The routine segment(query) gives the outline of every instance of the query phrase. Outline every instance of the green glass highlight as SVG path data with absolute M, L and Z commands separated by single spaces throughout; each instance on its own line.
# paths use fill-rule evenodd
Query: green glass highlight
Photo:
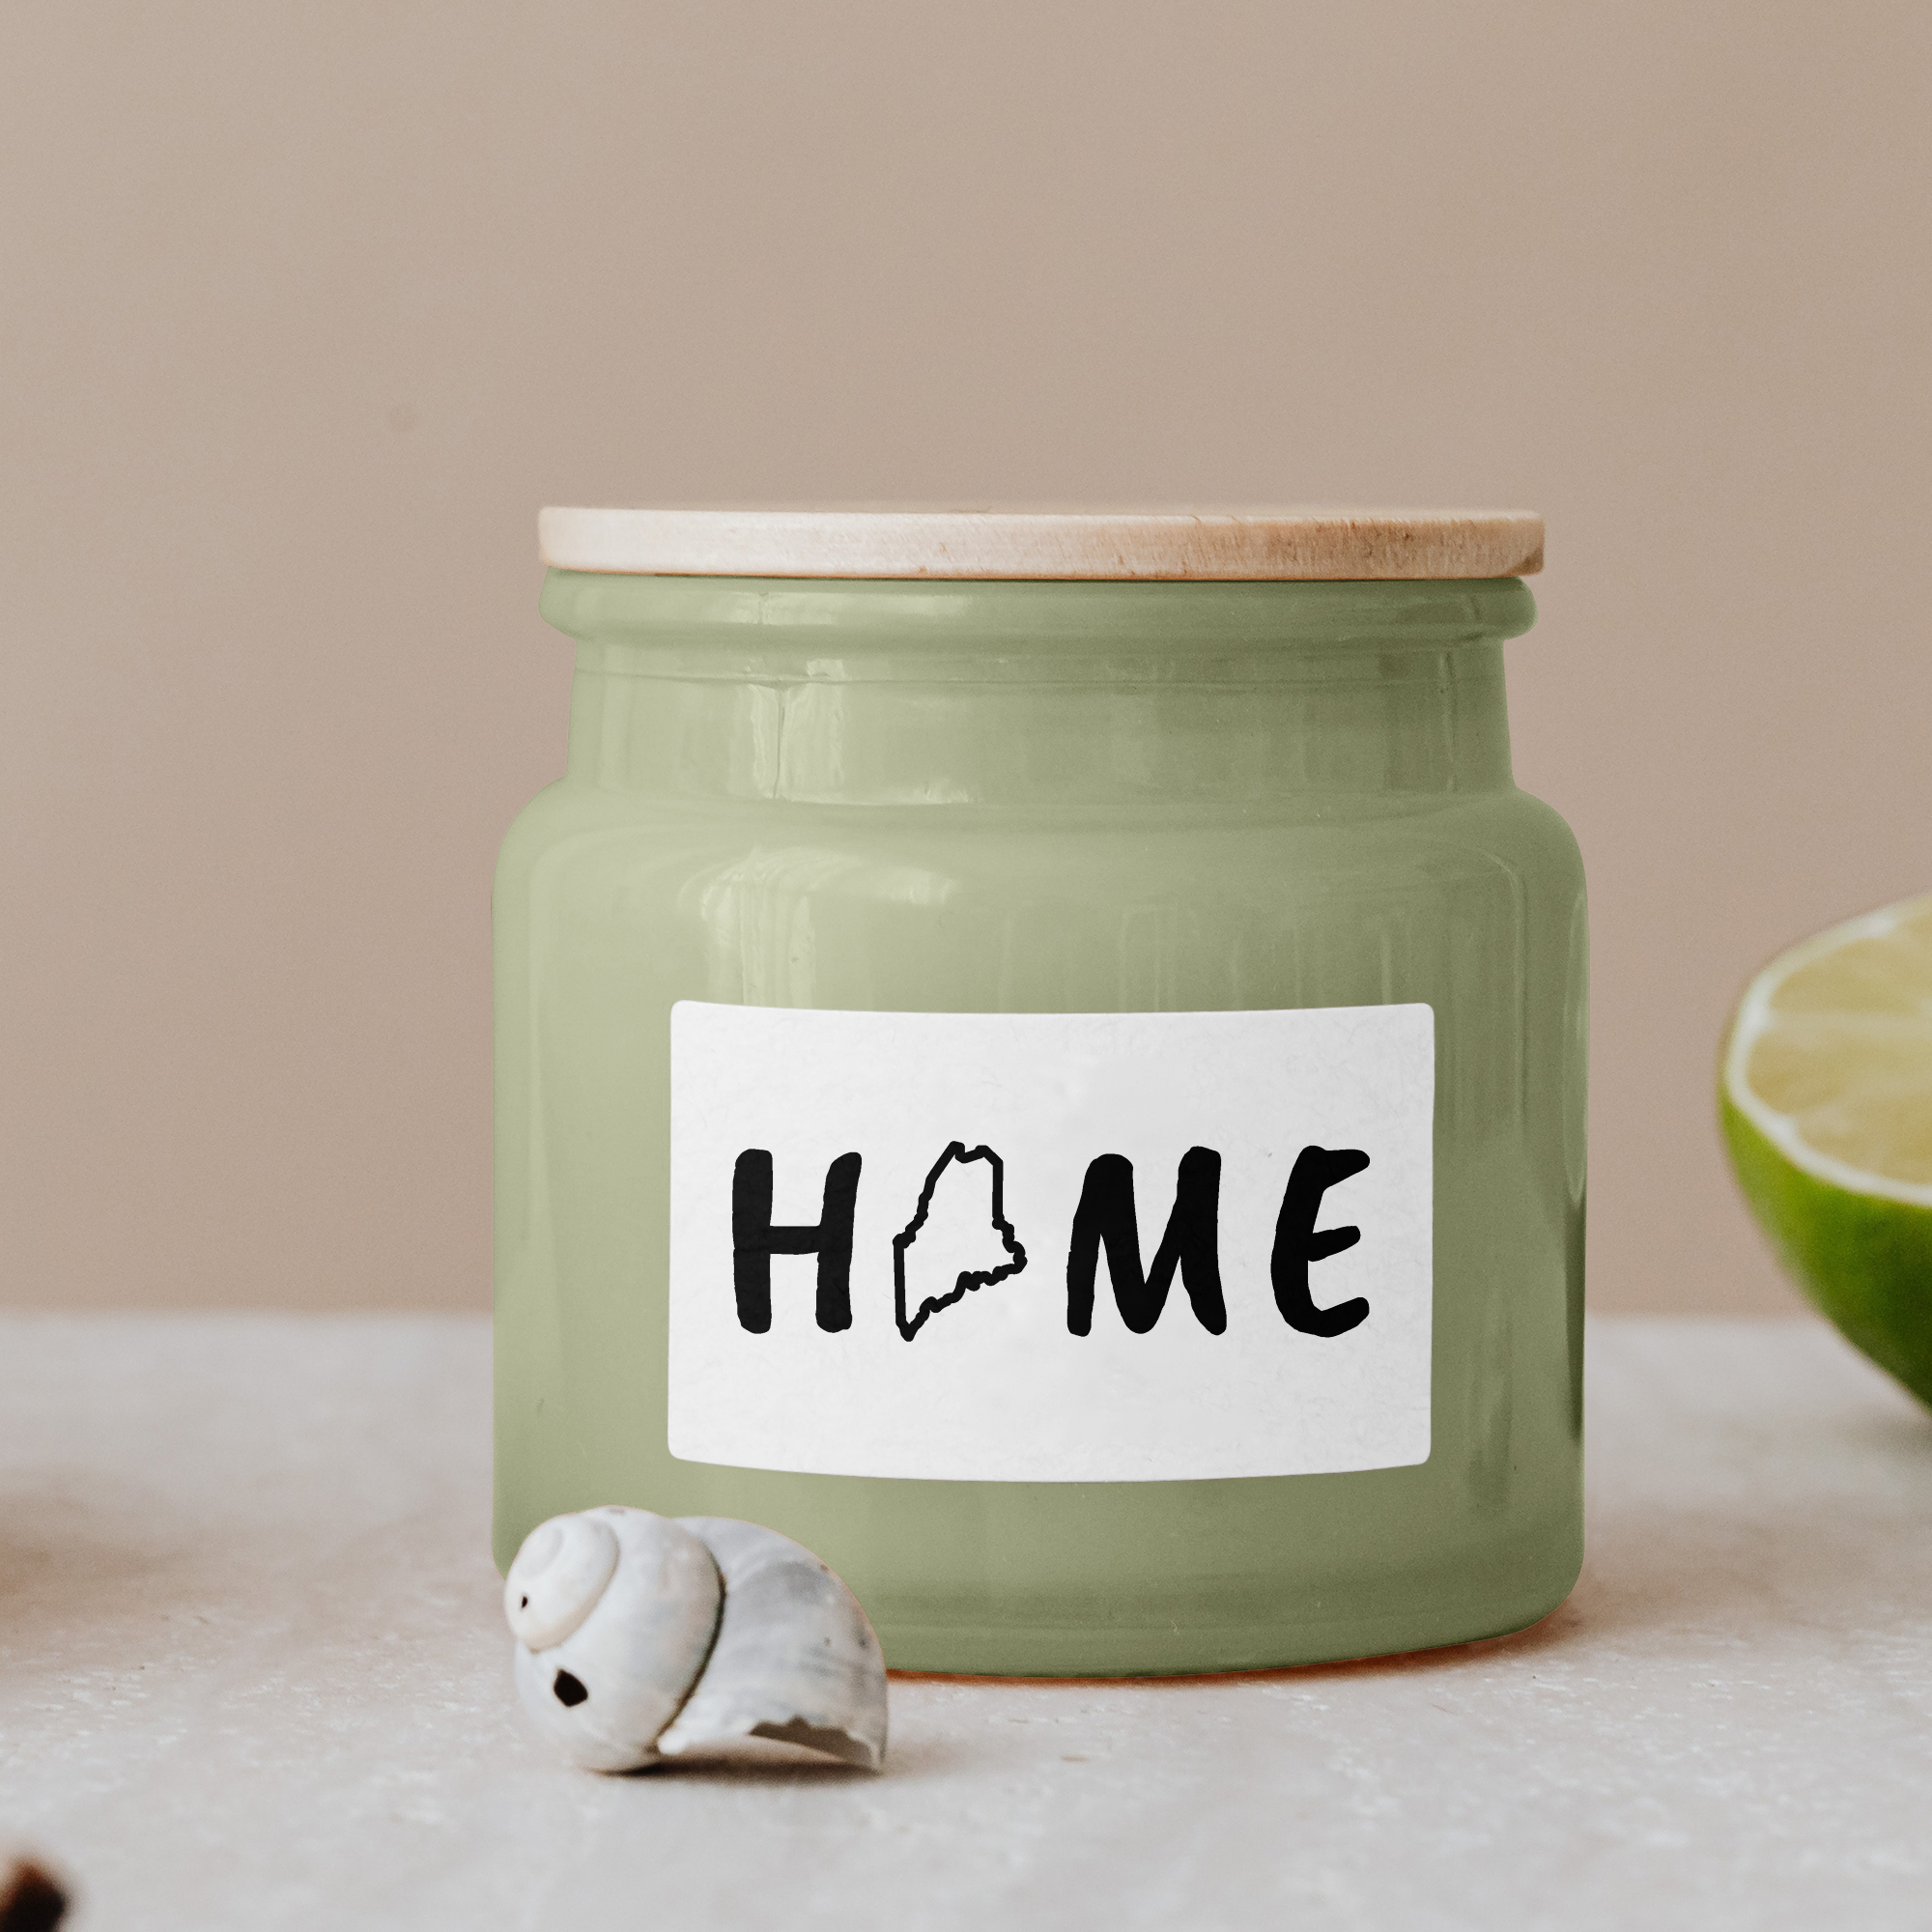
M 861 1596 L 895 1668 L 1041 1675 L 1227 1670 L 1405 1650 L 1517 1630 L 1561 1603 L 1580 1567 L 1586 939 L 1581 866 L 1568 828 L 1511 780 L 1501 641 L 1529 629 L 1535 607 L 1520 582 L 1203 583 L 764 581 L 550 573 L 542 611 L 579 642 L 567 772 L 516 820 L 497 878 L 497 1556 L 500 1567 L 545 1516 L 609 1502 L 760 1520 L 816 1549 Z M 678 1000 L 908 1011 L 1159 1011 L 1430 1003 L 1436 1024 L 1433 1450 L 1424 1465 L 1358 1473 L 1151 1484 L 952 1483 L 777 1473 L 672 1461 L 665 1440 L 669 1009 Z

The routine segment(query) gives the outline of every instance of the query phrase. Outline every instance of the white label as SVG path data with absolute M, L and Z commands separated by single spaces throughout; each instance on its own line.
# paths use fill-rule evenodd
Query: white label
M 672 1013 L 668 1448 L 679 1459 L 777 1470 L 948 1480 L 1140 1481 L 1280 1475 L 1416 1464 L 1430 1456 L 1434 1016 L 1429 1006 L 1156 1014 L 943 1014 L 806 1010 L 679 1002 Z

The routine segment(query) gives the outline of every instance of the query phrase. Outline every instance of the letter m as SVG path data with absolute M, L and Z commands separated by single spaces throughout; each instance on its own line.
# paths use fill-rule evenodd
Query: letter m
M 1178 1266 L 1196 1318 L 1210 1334 L 1223 1334 L 1227 1324 L 1218 1260 L 1218 1197 L 1222 1156 L 1213 1150 L 1194 1146 L 1179 1160 L 1174 1205 L 1153 1262 L 1144 1276 L 1131 1161 L 1119 1154 L 1101 1154 L 1089 1165 L 1073 1221 L 1067 1263 L 1067 1327 L 1076 1336 L 1091 1332 L 1099 1250 L 1104 1246 L 1116 1302 L 1125 1326 L 1134 1333 L 1150 1332 L 1161 1315 Z

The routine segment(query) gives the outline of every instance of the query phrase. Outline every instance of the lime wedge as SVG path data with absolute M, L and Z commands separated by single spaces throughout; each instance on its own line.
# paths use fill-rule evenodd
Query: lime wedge
M 1932 1406 L 1932 895 L 1853 919 L 1801 943 L 1769 963 L 1748 985 L 1733 1017 L 1720 1065 L 1720 1112 L 1731 1157 L 1746 1196 L 1783 1262 L 1808 1295 L 1854 1344 Z

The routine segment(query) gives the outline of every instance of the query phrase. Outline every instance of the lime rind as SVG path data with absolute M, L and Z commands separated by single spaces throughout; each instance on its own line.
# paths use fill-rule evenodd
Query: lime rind
M 1774 1023 L 1773 1002 L 1779 985 L 1794 972 L 1817 958 L 1863 938 L 1884 938 L 1932 909 L 1932 895 L 1894 904 L 1833 925 L 1782 952 L 1753 979 L 1739 1005 L 1724 1055 L 1722 1082 L 1728 1134 L 1730 1110 L 1737 1112 L 1785 1160 L 1827 1189 L 1854 1196 L 1874 1197 L 1932 1211 L 1932 1183 L 1913 1181 L 1863 1170 L 1812 1147 L 1801 1136 L 1796 1121 L 1769 1106 L 1750 1087 L 1745 1075 L 1752 1048 Z
M 1812 1171 L 1823 1162 L 1814 1154 L 1801 1165 L 1783 1141 L 1774 1141 L 1727 1091 L 1722 1097 L 1722 1126 L 1739 1184 L 1788 1271 L 1809 1298 L 1854 1345 L 1932 1407 L 1932 1207 L 1900 1203 L 1895 1191 L 1875 1189 L 1863 1175 L 1851 1189 Z

